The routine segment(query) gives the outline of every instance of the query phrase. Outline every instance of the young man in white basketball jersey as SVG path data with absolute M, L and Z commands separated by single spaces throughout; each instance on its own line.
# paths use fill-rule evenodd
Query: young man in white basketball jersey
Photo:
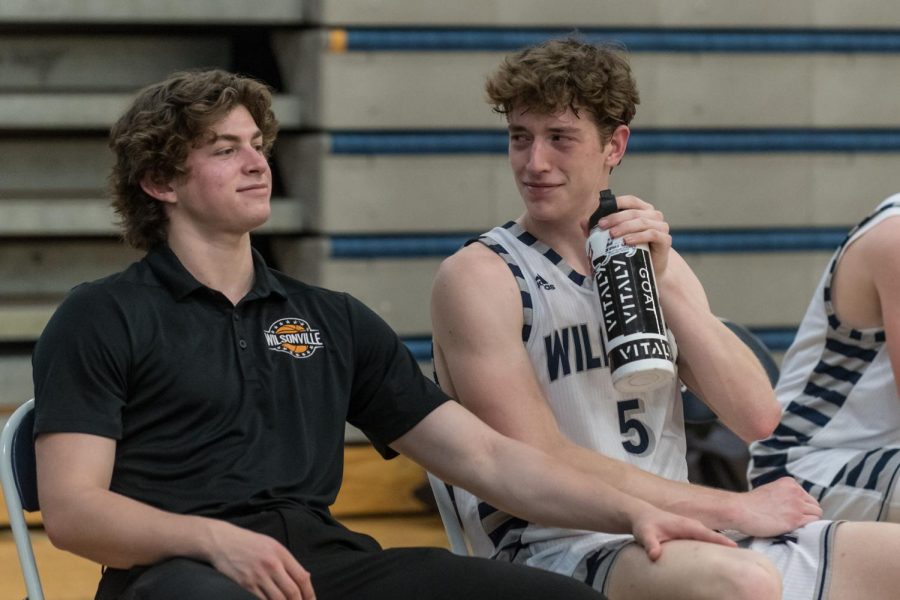
M 648 395 L 621 394 L 613 388 L 599 333 L 600 310 L 585 247 L 588 217 L 597 209 L 600 191 L 611 187 L 610 175 L 625 153 L 638 94 L 626 59 L 615 50 L 570 39 L 553 41 L 510 55 L 487 81 L 487 94 L 493 107 L 508 119 L 510 165 L 526 211 L 518 218 L 487 233 L 444 261 L 435 279 L 432 302 L 436 375 L 444 389 L 498 430 L 561 458 L 587 473 L 598 474 L 623 491 L 671 511 L 697 518 L 712 528 L 735 531 L 737 549 L 693 541 L 668 541 L 662 559 L 651 563 L 630 537 L 551 528 L 507 514 L 459 488 L 455 489 L 468 536 L 478 554 L 572 575 L 605 592 L 610 599 L 749 599 L 894 598 L 900 582 L 900 527 L 889 524 L 821 522 L 819 504 L 789 477 L 743 494 L 692 486 L 686 479 L 685 446 L 678 380 Z M 707 401 L 725 424 L 748 442 L 769 436 L 778 423 L 779 409 L 766 375 L 752 353 L 711 313 L 703 288 L 684 260 L 672 249 L 668 223 L 652 205 L 631 195 L 618 197 L 619 212 L 601 220 L 600 226 L 629 245 L 649 243 L 666 321 L 677 346 L 677 377 Z
M 818 499 L 827 518 L 900 522 L 900 495 L 894 493 L 900 482 L 900 399 L 895 371 L 900 367 L 900 263 L 896 259 L 900 250 L 900 194 L 887 198 L 848 234 L 823 273 L 794 342 L 785 356 L 776 392 L 783 411 L 781 420 L 771 437 L 753 444 L 749 477 L 752 485 L 759 485 L 790 474 Z

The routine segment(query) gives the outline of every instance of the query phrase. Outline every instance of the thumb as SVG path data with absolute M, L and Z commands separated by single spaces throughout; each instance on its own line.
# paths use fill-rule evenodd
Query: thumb
M 651 537 L 643 541 L 644 547 L 649 559 L 654 562 L 661 556 L 662 550 L 661 545 L 656 537 Z

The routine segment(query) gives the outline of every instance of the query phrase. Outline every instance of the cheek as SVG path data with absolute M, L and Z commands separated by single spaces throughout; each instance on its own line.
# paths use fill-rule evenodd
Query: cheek
M 201 185 L 207 190 L 218 190 L 228 186 L 230 178 L 228 170 L 221 167 L 212 167 L 204 170 L 202 174 L 197 179 L 197 183 Z

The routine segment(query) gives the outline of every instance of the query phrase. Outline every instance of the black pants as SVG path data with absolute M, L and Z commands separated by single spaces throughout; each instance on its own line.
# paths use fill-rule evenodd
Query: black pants
M 460 557 L 440 548 L 406 548 L 383 550 L 372 537 L 349 531 L 325 514 L 299 510 L 276 510 L 233 521 L 236 525 L 271 536 L 284 544 L 311 575 L 318 600 L 388 599 L 393 600 L 480 600 L 554 600 L 558 599 L 597 600 L 603 596 L 575 579 L 524 566 L 478 558 Z M 177 557 L 149 567 L 138 567 L 128 570 L 106 569 L 96 596 L 97 600 L 123 599 L 128 600 L 251 600 L 255 597 L 207 563 Z

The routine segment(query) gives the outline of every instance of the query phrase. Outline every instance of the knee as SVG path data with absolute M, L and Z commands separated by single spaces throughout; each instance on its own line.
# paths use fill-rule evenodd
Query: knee
M 717 593 L 714 597 L 738 600 L 780 600 L 782 596 L 782 583 L 781 574 L 769 559 L 758 553 L 748 551 L 747 555 L 738 560 L 725 561 L 727 563 L 719 566 L 718 573 L 721 592 Z

